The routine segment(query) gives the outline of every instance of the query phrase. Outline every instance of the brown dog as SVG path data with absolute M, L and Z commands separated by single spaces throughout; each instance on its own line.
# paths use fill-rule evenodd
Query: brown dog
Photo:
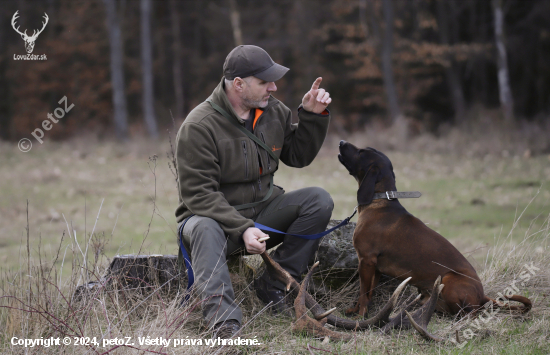
M 384 154 L 372 148 L 361 149 L 341 140 L 339 160 L 360 185 L 357 193 L 358 205 L 358 221 L 353 237 L 353 243 L 359 257 L 360 295 L 356 306 L 347 310 L 347 314 L 359 312 L 359 316 L 365 316 L 381 273 L 401 280 L 412 276 L 410 283 L 420 289 L 425 302 L 429 297 L 429 292 L 438 276 L 441 276 L 444 286 L 436 309 L 450 314 L 467 313 L 477 310 L 489 301 L 497 302 L 487 297 L 484 293 L 482 284 L 475 270 L 462 254 L 446 239 L 405 210 L 398 199 L 373 199 L 374 194 L 379 192 L 396 191 L 395 178 L 391 162 Z M 505 306 L 509 309 L 516 309 L 526 312 L 531 308 L 531 301 L 525 297 L 514 295 L 507 299 L 524 303 L 521 307 Z

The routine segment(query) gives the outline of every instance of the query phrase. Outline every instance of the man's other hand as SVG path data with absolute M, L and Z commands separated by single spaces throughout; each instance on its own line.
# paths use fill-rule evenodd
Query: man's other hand
M 330 94 L 323 89 L 319 88 L 323 77 L 318 77 L 314 82 L 310 90 L 305 95 L 302 101 L 302 105 L 304 110 L 318 114 L 322 113 L 331 102 Z
M 247 252 L 251 254 L 259 254 L 263 253 L 266 249 L 266 242 L 258 242 L 258 239 L 264 237 L 268 237 L 268 235 L 262 232 L 259 228 L 249 227 L 243 234 L 243 238 Z

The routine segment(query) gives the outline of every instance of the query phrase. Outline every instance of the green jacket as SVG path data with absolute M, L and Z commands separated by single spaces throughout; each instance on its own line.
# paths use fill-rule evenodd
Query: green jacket
M 242 235 L 247 228 L 254 227 L 253 218 L 276 197 L 284 193 L 282 188 L 275 186 L 270 199 L 254 207 L 237 211 L 233 206 L 260 201 L 266 196 L 269 188 L 270 177 L 279 167 L 267 152 L 237 128 L 225 117 L 213 109 L 208 102 L 203 102 L 190 112 L 181 126 L 176 137 L 177 170 L 179 183 L 180 203 L 175 212 L 178 223 L 192 214 L 209 217 L 217 221 L 233 243 L 242 243 Z M 277 99 L 270 97 L 268 104 L 256 122 L 253 133 L 265 143 L 278 156 L 280 161 L 291 167 L 303 167 L 309 165 L 318 153 L 326 136 L 331 114 L 314 114 L 299 108 L 299 124 L 291 124 L 292 111 Z M 224 79 L 216 88 L 209 99 L 220 106 L 244 127 L 244 120 L 238 117 L 231 105 L 224 90 Z

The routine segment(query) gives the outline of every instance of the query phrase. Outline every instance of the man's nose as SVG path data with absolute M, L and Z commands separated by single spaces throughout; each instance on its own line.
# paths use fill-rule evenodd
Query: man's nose
M 270 92 L 274 92 L 277 91 L 277 87 L 274 82 L 270 82 L 268 85 L 268 89 L 266 89 Z

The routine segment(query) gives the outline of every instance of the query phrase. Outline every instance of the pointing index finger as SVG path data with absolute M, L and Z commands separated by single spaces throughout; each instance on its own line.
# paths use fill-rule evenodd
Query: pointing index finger
M 320 85 L 320 84 L 322 81 L 322 77 L 318 77 L 314 82 L 311 89 L 314 90 L 315 90 L 319 89 Z

